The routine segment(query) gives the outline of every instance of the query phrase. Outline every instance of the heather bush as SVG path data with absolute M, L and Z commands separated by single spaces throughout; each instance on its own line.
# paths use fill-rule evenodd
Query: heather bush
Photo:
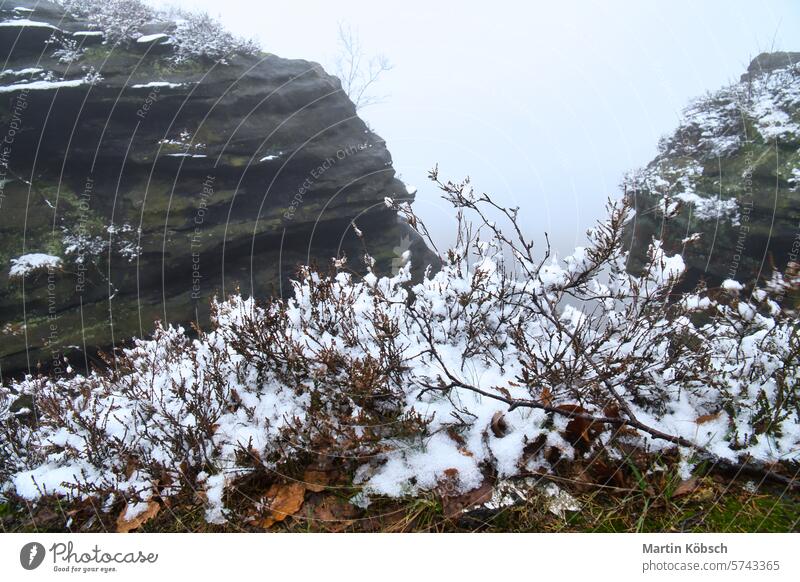
M 536 472 L 564 473 L 590 459 L 597 466 L 633 455 L 670 459 L 685 477 L 701 461 L 788 483 L 787 473 L 796 463 L 800 428 L 798 320 L 792 306 L 781 305 L 799 286 L 795 270 L 776 276 L 763 288 L 746 290 L 732 280 L 718 288 L 676 292 L 684 267 L 680 256 L 667 256 L 654 240 L 643 273 L 628 273 L 622 235 L 629 211 L 624 203 L 608 203 L 608 218 L 588 233 L 588 245 L 557 261 L 546 246 L 540 252 L 523 233 L 515 209 L 502 207 L 467 183 L 440 182 L 435 171 L 432 176 L 458 214 L 458 241 L 418 283 L 411 280 L 409 261 L 395 276 L 379 276 L 367 255 L 364 269 L 350 270 L 346 258 L 338 257 L 331 272 L 301 268 L 290 298 L 261 302 L 236 296 L 213 304 L 214 326 L 191 340 L 183 329 L 166 326 L 110 359 L 107 369 L 61 378 L 31 377 L 2 388 L 2 478 L 4 494 L 34 501 L 48 495 L 101 500 L 107 509 L 124 500 L 131 507 L 145 507 L 147 500 L 194 492 L 206 502 L 206 519 L 215 522 L 238 518 L 229 502 L 236 485 L 254 479 L 301 479 L 310 466 L 347 476 L 362 505 L 377 497 L 415 496 L 447 487 L 453 495 L 477 489 L 488 480 Z M 423 234 L 428 232 L 408 204 L 386 201 Z

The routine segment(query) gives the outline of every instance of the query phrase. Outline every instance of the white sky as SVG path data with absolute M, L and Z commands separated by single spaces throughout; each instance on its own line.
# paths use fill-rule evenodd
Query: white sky
M 319 62 L 331 73 L 337 50 L 337 22 L 342 21 L 357 29 L 367 53 L 384 53 L 394 66 L 377 90 L 388 99 L 361 111 L 376 132 L 386 139 L 397 169 L 404 181 L 419 188 L 416 208 L 444 241 L 453 223 L 453 212 L 442 203 L 426 179 L 427 171 L 439 162 L 442 177 L 457 180 L 469 174 L 476 188 L 494 194 L 502 203 L 520 205 L 526 228 L 534 236 L 547 229 L 555 248 L 565 253 L 584 240 L 584 230 L 601 216 L 606 197 L 617 194 L 623 172 L 645 164 L 654 156 L 658 138 L 674 129 L 680 111 L 691 98 L 738 78 L 754 55 L 767 50 L 800 50 L 800 2 L 790 0 L 650 1 L 510 2 L 505 0 L 448 2 L 408 0 L 402 2 L 324 1 L 257 2 L 252 0 L 181 0 L 165 3 L 208 12 L 220 18 L 234 33 L 257 38 L 265 50 L 286 58 L 302 58 Z

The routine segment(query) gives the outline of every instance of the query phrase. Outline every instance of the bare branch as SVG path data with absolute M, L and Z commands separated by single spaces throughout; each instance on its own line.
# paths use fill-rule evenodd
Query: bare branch
M 385 55 L 380 54 L 367 58 L 359 36 L 350 26 L 340 22 L 338 26 L 338 37 L 339 51 L 335 64 L 335 73 L 341 81 L 343 90 L 350 98 L 358 110 L 385 100 L 385 96 L 376 96 L 371 93 L 383 74 L 391 70 L 392 66 Z

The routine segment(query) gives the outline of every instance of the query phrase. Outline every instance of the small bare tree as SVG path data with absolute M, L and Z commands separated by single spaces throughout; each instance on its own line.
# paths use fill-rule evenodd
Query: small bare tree
M 339 52 L 336 58 L 335 69 L 335 74 L 341 81 L 343 91 L 348 95 L 355 105 L 357 110 L 383 101 L 386 96 L 377 96 L 370 93 L 384 72 L 392 70 L 392 66 L 385 55 L 381 54 L 367 57 L 357 31 L 353 31 L 351 26 L 339 22 L 338 35 Z

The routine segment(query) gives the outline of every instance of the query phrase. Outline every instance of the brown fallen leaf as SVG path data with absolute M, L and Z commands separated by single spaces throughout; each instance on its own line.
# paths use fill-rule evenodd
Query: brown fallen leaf
M 138 467 L 138 463 L 135 457 L 129 457 L 126 463 L 125 474 L 127 478 L 130 478 L 135 471 Z
M 491 481 L 487 479 L 477 488 L 460 495 L 452 496 L 445 496 L 441 499 L 443 512 L 446 518 L 451 519 L 456 518 L 469 508 L 486 503 L 492 499 L 493 485 Z
M 546 443 L 547 439 L 546 435 L 540 434 L 533 440 L 529 441 L 524 445 L 522 459 L 520 463 L 523 467 L 527 462 L 527 461 L 541 452 Z
M 490 426 L 493 433 L 495 437 L 500 438 L 504 437 L 508 432 L 508 425 L 504 418 L 504 414 L 502 411 L 498 411 L 493 414 Z
M 443 471 L 443 473 L 447 479 L 457 479 L 459 475 L 458 469 L 454 468 L 448 468 Z
M 448 427 L 446 432 L 448 436 L 452 439 L 458 444 L 462 446 L 466 446 L 466 440 L 457 432 L 455 428 L 451 426 L 452 427 Z
M 696 476 L 692 476 L 685 480 L 681 481 L 672 493 L 672 497 L 675 498 L 685 496 L 694 492 L 698 487 L 698 480 Z
M 565 434 L 567 441 L 574 446 L 579 443 L 589 444 L 599 431 L 600 426 L 594 425 L 590 420 L 583 418 L 572 418 L 568 423 L 566 427 Z M 588 414 L 588 411 L 579 405 L 566 404 L 555 407 L 559 410 L 573 414 Z
M 511 393 L 505 388 L 501 386 L 496 386 L 495 389 L 496 390 L 501 393 L 504 397 L 508 399 L 512 399 Z
M 160 510 L 160 505 L 155 501 L 151 501 L 145 510 L 134 517 L 130 519 L 126 519 L 126 515 L 130 506 L 125 507 L 118 517 L 116 524 L 118 533 L 127 533 L 138 528 L 142 525 L 156 516 Z
M 543 405 L 547 406 L 551 406 L 553 402 L 552 392 L 548 386 L 544 386 L 541 392 L 540 396 L 540 400 Z
M 294 482 L 286 484 L 273 484 L 267 492 L 264 499 L 265 504 L 269 510 L 269 515 L 259 522 L 260 527 L 268 528 L 277 523 L 296 513 L 303 505 L 306 487 L 303 483 Z
M 715 420 L 720 417 L 721 411 L 713 414 L 708 414 L 699 416 L 696 420 L 696 424 L 703 424 Z
M 623 488 L 630 488 L 632 485 L 629 480 L 629 476 L 625 462 L 617 462 L 607 459 L 596 458 L 589 462 L 584 470 L 591 475 L 591 479 L 592 483 L 608 486 Z

